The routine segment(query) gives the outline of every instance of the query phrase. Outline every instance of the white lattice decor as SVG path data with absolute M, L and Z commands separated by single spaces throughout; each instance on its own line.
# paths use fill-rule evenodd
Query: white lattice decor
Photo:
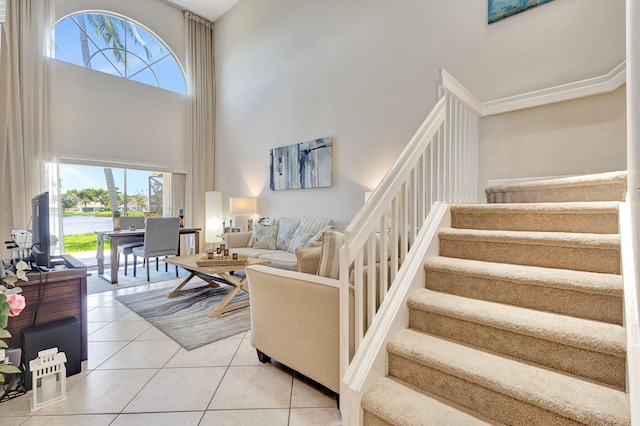
M 66 356 L 64 352 L 58 352 L 58 348 L 52 348 L 43 351 L 39 351 L 37 358 L 29 362 L 29 366 L 32 373 L 33 394 L 31 401 L 31 412 L 43 407 L 66 399 L 66 369 L 65 364 L 67 360 Z

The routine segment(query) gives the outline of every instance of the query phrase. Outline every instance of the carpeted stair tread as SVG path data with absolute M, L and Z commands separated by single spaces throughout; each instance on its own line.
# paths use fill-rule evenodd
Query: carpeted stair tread
M 617 274 L 620 272 L 620 238 L 618 234 L 600 234 L 485 230 L 444 228 L 439 231 L 440 255 L 445 256 L 493 262 L 516 264 Z
M 442 228 L 439 233 L 440 236 L 452 240 L 475 241 L 498 242 L 513 244 L 531 244 L 551 246 L 580 247 L 591 247 L 605 249 L 612 249 L 619 250 L 620 246 L 620 238 L 618 234 L 565 233 L 557 232 L 537 232 L 493 230 L 458 229 L 452 228 Z
M 574 202 L 572 203 L 518 203 L 486 204 L 452 204 L 451 209 L 452 227 L 456 228 L 479 229 L 496 229 L 516 231 L 536 231 L 593 233 L 606 234 L 618 232 L 618 202 Z
M 424 265 L 426 288 L 455 295 L 521 307 L 621 325 L 623 320 L 623 284 L 621 275 L 569 270 L 534 266 L 489 262 L 438 256 L 427 258 Z
M 576 318 L 496 303 L 456 296 L 425 289 L 421 289 L 410 296 L 408 303 L 409 308 L 418 310 L 427 311 L 450 317 L 483 324 L 500 329 L 562 344 L 624 358 L 626 353 L 624 329 L 620 326 L 606 323 Z
M 480 261 L 439 256 L 435 256 L 425 259 L 425 269 L 433 271 L 446 272 L 496 280 L 517 282 L 544 287 L 551 287 L 604 295 L 623 297 L 623 284 L 621 275 L 551 268 Z
M 365 425 L 419 425 L 488 425 L 496 423 L 482 420 L 475 416 L 466 412 L 462 409 L 457 409 L 433 395 L 428 395 L 406 383 L 397 381 L 386 376 L 365 392 L 362 399 L 362 407 L 365 412 Z
M 548 190 L 559 187 L 569 187 L 576 188 L 586 186 L 622 183 L 626 185 L 627 175 L 627 171 L 615 171 L 609 172 L 575 176 L 537 180 L 528 182 L 523 182 L 506 185 L 498 185 L 490 187 L 491 190 L 505 189 L 514 190 Z
M 626 388 L 625 338 L 622 326 L 618 325 L 555 314 L 447 294 L 424 289 L 414 293 L 409 299 L 409 327 L 489 351 L 568 373 L 621 389 Z
M 496 395 L 506 395 L 510 405 L 497 409 L 503 416 L 512 417 L 511 409 L 524 411 L 519 407 L 522 403 L 584 424 L 595 424 L 626 425 L 630 423 L 626 396 L 624 392 L 588 381 L 479 350 L 413 330 L 405 329 L 397 333 L 391 338 L 387 347 L 390 355 L 389 373 L 409 382 L 413 385 L 437 394 L 450 392 L 437 386 L 433 390 L 429 381 L 421 380 L 419 372 L 421 368 L 425 368 L 438 371 L 450 377 L 460 379 L 471 387 L 478 386 Z M 469 404 L 479 406 L 467 408 L 484 415 L 483 401 Z M 400 370 L 396 371 L 394 357 L 398 357 Z M 418 383 L 411 383 L 412 379 Z
M 485 189 L 488 202 L 544 202 L 603 201 L 625 201 L 627 175 L 626 171 L 612 172 L 562 178 L 550 179 L 495 186 Z

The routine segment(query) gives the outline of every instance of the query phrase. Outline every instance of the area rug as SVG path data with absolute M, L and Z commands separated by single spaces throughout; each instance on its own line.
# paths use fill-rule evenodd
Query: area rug
M 91 275 L 87 277 L 87 294 L 91 295 L 103 292 L 117 290 L 124 288 L 176 279 L 175 269 L 172 266 L 167 273 L 161 267 L 159 272 L 152 269 L 149 282 L 146 278 L 146 272 L 144 268 L 139 267 L 137 277 L 134 277 L 130 270 L 126 277 L 120 269 L 117 284 L 112 284 L 98 275 L 96 270 L 90 270 L 89 272 Z M 179 277 L 184 278 L 188 276 L 189 272 L 179 267 Z
M 173 298 L 166 298 L 170 289 L 163 289 L 127 295 L 116 296 L 116 299 L 149 322 L 187 350 L 191 350 L 227 337 L 249 330 L 250 326 L 250 315 L 249 306 L 225 313 L 215 318 L 210 318 L 208 314 L 226 295 L 233 287 L 226 285 L 222 285 L 218 288 L 208 288 L 183 294 Z M 241 291 L 234 297 L 230 303 L 240 302 L 249 298 L 248 294 Z

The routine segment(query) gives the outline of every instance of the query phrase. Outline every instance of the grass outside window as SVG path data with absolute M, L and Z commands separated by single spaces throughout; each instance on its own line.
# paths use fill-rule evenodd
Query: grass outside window
M 86 233 L 88 234 L 66 235 L 64 237 L 64 247 L 66 253 L 71 253 L 80 252 L 93 251 L 97 250 L 97 237 L 95 233 Z M 105 251 L 110 249 L 110 240 L 104 238 L 104 247 Z

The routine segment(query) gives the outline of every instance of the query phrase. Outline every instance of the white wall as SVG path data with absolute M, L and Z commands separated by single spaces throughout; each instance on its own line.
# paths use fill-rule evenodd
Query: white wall
M 443 66 L 484 101 L 604 74 L 624 60 L 624 0 L 571 0 L 555 1 L 488 26 L 486 22 L 487 2 L 475 0 L 406 0 L 391 2 L 387 0 L 242 0 L 215 25 L 215 48 L 217 95 L 216 162 L 216 188 L 226 196 L 258 195 L 260 214 L 335 218 L 338 226 L 345 226 L 363 203 L 364 192 L 376 186 L 432 106 L 438 70 Z M 268 187 L 269 149 L 325 136 L 334 137 L 334 187 L 327 189 L 272 192 Z M 484 172 L 487 177 L 497 174 L 490 170 Z
M 134 167 L 149 168 L 157 170 L 184 172 L 186 168 L 185 133 L 185 96 L 62 62 L 57 62 L 55 89 L 59 107 L 54 111 L 56 141 L 62 158 L 76 158 L 84 162 L 89 161 L 122 163 Z M 89 10 L 103 10 L 123 15 L 141 23 L 162 39 L 174 53 L 179 61 L 184 65 L 184 24 L 182 12 L 159 0 L 110 0 L 56 0 L 56 15 L 58 20 L 72 13 Z
M 480 149 L 481 191 L 489 179 L 505 179 L 573 175 L 622 170 L 626 170 L 626 130 L 625 85 L 613 92 L 561 103 L 482 118 L 480 124 L 481 145 Z

